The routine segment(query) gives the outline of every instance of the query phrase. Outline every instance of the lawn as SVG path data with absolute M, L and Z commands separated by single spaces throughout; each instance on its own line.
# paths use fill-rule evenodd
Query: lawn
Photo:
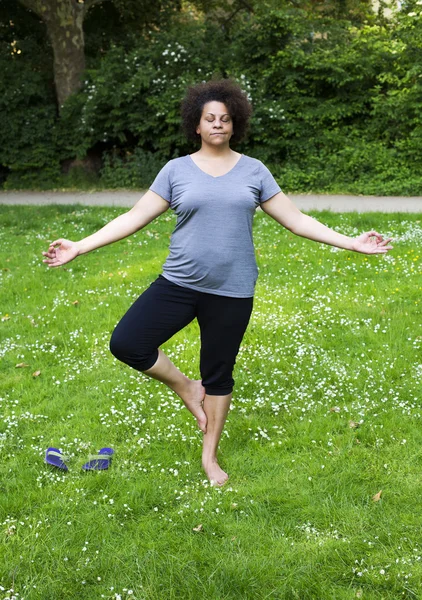
M 117 362 L 108 351 L 109 334 L 131 303 L 161 271 L 174 221 L 168 213 L 133 237 L 80 258 L 60 269 L 47 269 L 40 254 L 54 238 L 81 239 L 120 213 L 122 209 L 82 207 L 0 207 L 0 271 L 2 282 L 0 310 L 0 450 L 0 598 L 35 600 L 203 600 L 309 600 L 422 598 L 421 408 L 422 346 L 421 291 L 422 224 L 420 215 L 319 213 L 318 219 L 350 236 L 372 228 L 395 238 L 395 249 L 386 256 L 357 255 L 294 237 L 263 213 L 256 214 L 254 236 L 260 270 L 253 316 L 236 364 L 234 401 L 221 442 L 220 462 L 231 478 L 223 489 L 210 488 L 200 467 L 201 436 L 192 417 L 168 388 Z M 198 378 L 198 329 L 195 322 L 165 345 L 166 354 L 188 375 Z M 116 453 L 109 471 L 85 473 L 81 468 L 89 455 L 109 445 Z M 69 473 L 64 473 L 44 464 L 45 448 L 58 446 L 68 457 Z

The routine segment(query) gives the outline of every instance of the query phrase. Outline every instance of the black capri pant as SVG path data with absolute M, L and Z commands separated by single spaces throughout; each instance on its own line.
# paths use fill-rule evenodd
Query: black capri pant
M 115 328 L 110 341 L 110 350 L 117 359 L 140 371 L 146 371 L 154 365 L 158 357 L 158 348 L 175 334 L 196 318 L 200 328 L 201 341 L 200 362 L 201 379 L 208 395 L 226 395 L 232 392 L 234 382 L 232 375 L 238 351 L 252 311 L 253 298 L 235 298 L 200 292 L 174 284 L 160 275 L 142 295 L 138 298 Z

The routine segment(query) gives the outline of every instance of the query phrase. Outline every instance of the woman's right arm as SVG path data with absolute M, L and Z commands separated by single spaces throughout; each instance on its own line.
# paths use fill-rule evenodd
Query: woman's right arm
M 60 266 L 69 262 L 78 256 L 127 237 L 144 227 L 169 208 L 169 203 L 153 191 L 149 190 L 145 194 L 135 205 L 132 209 L 118 217 L 93 234 L 77 242 L 73 242 L 69 240 L 61 239 L 56 240 L 51 243 L 47 252 L 42 252 L 45 258 L 43 262 L 48 264 L 49 267 L 55 267 Z

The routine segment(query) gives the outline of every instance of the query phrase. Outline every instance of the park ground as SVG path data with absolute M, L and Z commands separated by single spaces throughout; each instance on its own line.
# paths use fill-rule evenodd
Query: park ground
M 394 250 L 383 256 L 363 256 L 296 238 L 261 212 L 255 218 L 254 235 L 260 272 L 252 320 L 242 344 L 236 367 L 234 401 L 221 442 L 220 462 L 231 478 L 223 489 L 210 488 L 200 467 L 201 434 L 175 394 L 116 361 L 108 351 L 108 341 L 115 325 L 133 301 L 161 271 L 175 217 L 167 213 L 140 233 L 53 270 L 43 265 L 41 252 L 57 237 L 82 238 L 122 212 L 122 206 L 0 206 L 0 367 L 2 374 L 0 397 L 0 597 L 18 600 L 174 600 L 412 600 L 422 598 L 421 482 L 422 272 L 422 218 L 418 213 L 346 213 L 320 212 L 314 216 L 343 233 L 351 236 L 373 228 L 394 239 Z M 198 328 L 194 322 L 165 345 L 166 353 L 188 376 L 198 377 Z M 116 455 L 108 471 L 84 473 L 81 468 L 89 455 L 109 445 Z M 60 448 L 66 456 L 70 472 L 57 471 L 43 463 L 48 446 Z

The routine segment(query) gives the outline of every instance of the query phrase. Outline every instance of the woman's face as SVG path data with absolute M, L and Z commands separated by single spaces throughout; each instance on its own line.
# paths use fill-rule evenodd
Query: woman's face
M 227 108 L 225 104 L 217 101 L 212 101 L 205 104 L 203 108 L 201 118 L 195 133 L 200 135 L 203 143 L 211 144 L 212 146 L 228 144 L 233 134 L 233 123 Z

